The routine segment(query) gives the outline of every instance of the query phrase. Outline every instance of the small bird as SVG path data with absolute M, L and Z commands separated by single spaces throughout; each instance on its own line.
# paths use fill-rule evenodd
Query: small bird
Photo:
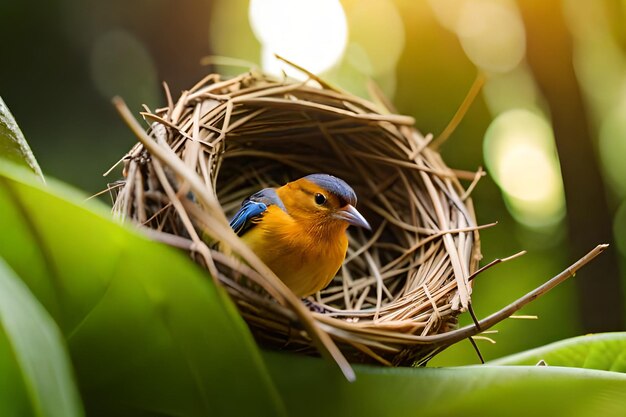
M 270 269 L 298 296 L 305 297 L 325 288 L 337 273 L 346 255 L 348 244 L 346 230 L 350 224 L 371 230 L 370 226 L 363 216 L 356 210 L 357 198 L 352 188 L 343 180 L 327 174 L 312 174 L 277 188 L 266 188 L 245 199 L 241 207 L 230 222 L 231 227 Z

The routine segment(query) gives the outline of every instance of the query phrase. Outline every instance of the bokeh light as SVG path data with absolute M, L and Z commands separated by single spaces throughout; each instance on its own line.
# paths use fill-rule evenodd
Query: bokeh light
M 539 92 L 532 75 L 526 65 L 522 64 L 509 72 L 497 74 L 492 74 L 487 80 L 483 88 L 483 96 L 491 114 L 496 115 L 508 110 L 519 108 L 524 108 L 530 110 L 535 110 L 542 107 Z
M 429 4 L 440 24 L 451 32 L 456 32 L 460 13 L 464 5 L 469 0 L 429 0 Z
M 348 43 L 342 60 L 329 71 L 323 74 L 324 78 L 330 82 L 357 95 L 369 98 L 368 83 L 374 81 L 384 94 L 391 100 L 395 96 L 397 82 L 396 75 L 396 67 L 404 50 L 406 37 L 404 23 L 396 4 L 391 0 L 342 0 L 348 24 Z
M 466 2 L 460 13 L 457 28 L 457 32 L 463 48 L 467 55 L 478 67 L 491 72 L 504 72 L 509 71 L 517 66 L 525 55 L 525 31 L 518 12 L 513 2 L 485 0 L 473 0 Z
M 346 18 L 343 8 L 338 0 L 250 0 L 249 17 L 253 31 L 262 46 L 261 58 L 263 70 L 270 73 L 279 74 L 283 71 L 294 77 L 303 78 L 303 74 L 283 64 L 273 56 L 277 54 L 301 66 L 314 73 L 320 73 L 329 69 L 341 59 L 347 43 L 348 33 Z
M 556 224 L 562 219 L 565 213 L 565 204 L 562 180 L 551 127 L 543 117 L 530 111 L 518 109 L 505 112 L 498 116 L 492 123 L 485 134 L 484 151 L 487 167 L 502 190 L 512 215 L 520 222 L 531 227 L 544 227 Z
M 484 0 L 442 1 L 432 0 L 430 3 L 438 19 L 443 26 L 456 33 L 467 56 L 476 66 L 488 72 L 502 73 L 512 70 L 521 62 L 525 54 L 525 30 L 516 5 L 513 1 L 491 0 Z

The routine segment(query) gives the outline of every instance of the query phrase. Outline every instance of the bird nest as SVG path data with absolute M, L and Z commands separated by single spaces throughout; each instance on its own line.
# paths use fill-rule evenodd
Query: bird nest
M 140 140 L 124 158 L 124 179 L 118 183 L 113 213 L 142 225 L 152 237 L 188 251 L 230 295 L 259 343 L 279 349 L 332 356 L 348 376 L 352 374 L 348 362 L 377 362 L 387 365 L 421 364 L 451 344 L 476 334 L 520 308 L 511 309 L 494 319 L 456 330 L 458 313 L 471 308 L 472 281 L 481 258 L 477 223 L 470 194 L 481 174 L 451 170 L 431 144 L 432 136 L 424 136 L 417 130 L 411 117 L 394 114 L 380 95 L 373 103 L 339 90 L 310 74 L 306 82 L 274 78 L 253 72 L 226 79 L 212 73 L 173 102 L 166 85 L 167 106 L 141 113 L 149 128 L 143 129 L 118 98 L 116 103 L 123 117 Z M 245 197 L 264 187 L 279 186 L 310 173 L 329 173 L 345 180 L 357 192 L 359 211 L 370 221 L 372 232 L 349 228 L 349 248 L 344 264 L 328 287 L 306 300 L 299 300 L 231 231 L 228 222 Z

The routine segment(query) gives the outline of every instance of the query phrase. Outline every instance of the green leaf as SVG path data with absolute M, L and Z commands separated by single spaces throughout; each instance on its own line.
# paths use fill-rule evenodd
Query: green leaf
M 626 408 L 626 375 L 612 372 L 554 367 L 471 366 L 456 368 L 387 368 L 368 366 L 357 366 L 355 370 L 357 375 L 356 383 L 350 384 L 338 375 L 330 364 L 319 359 L 274 353 L 265 353 L 266 360 L 274 380 L 286 403 L 289 415 L 305 417 L 343 417 L 347 416 L 372 417 L 444 416 L 485 417 L 491 416 L 524 417 L 535 415 L 558 417 L 622 417 Z
M 8 108 L 0 96 L 0 157 L 29 167 L 36 174 L 43 180 L 43 175 L 39 166 L 31 150 L 20 129 Z
M 212 284 L 211 278 L 182 253 L 151 241 L 110 220 L 106 209 L 79 203 L 76 193 L 53 182 L 48 188 L 24 178 L 24 170 L 0 168 L 0 232 L 0 253 L 21 277 L 55 320 L 66 337 L 80 388 L 88 415 L 165 415 L 188 416 L 225 415 L 280 415 L 284 413 L 259 352 L 245 324 L 223 292 Z
M 489 363 L 500 365 L 535 365 L 542 359 L 550 366 L 556 366 L 573 367 L 602 370 L 626 373 L 626 332 L 617 332 L 613 333 L 605 333 L 582 336 L 560 341 L 541 347 L 495 360 Z
M 83 415 L 82 407 L 72 375 L 70 363 L 59 329 L 45 310 L 4 261 L 0 257 L 0 322 L 3 333 L 0 342 L 0 388 L 0 410 L 4 416 L 30 415 L 45 417 L 78 417 Z M 2 382 L 7 376 L 11 378 Z

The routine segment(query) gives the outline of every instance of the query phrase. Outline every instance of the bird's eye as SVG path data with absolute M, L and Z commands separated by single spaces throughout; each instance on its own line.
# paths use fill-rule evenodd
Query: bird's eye
M 315 200 L 316 204 L 321 205 L 323 205 L 326 201 L 327 200 L 325 196 L 323 194 L 317 193 L 315 195 Z

